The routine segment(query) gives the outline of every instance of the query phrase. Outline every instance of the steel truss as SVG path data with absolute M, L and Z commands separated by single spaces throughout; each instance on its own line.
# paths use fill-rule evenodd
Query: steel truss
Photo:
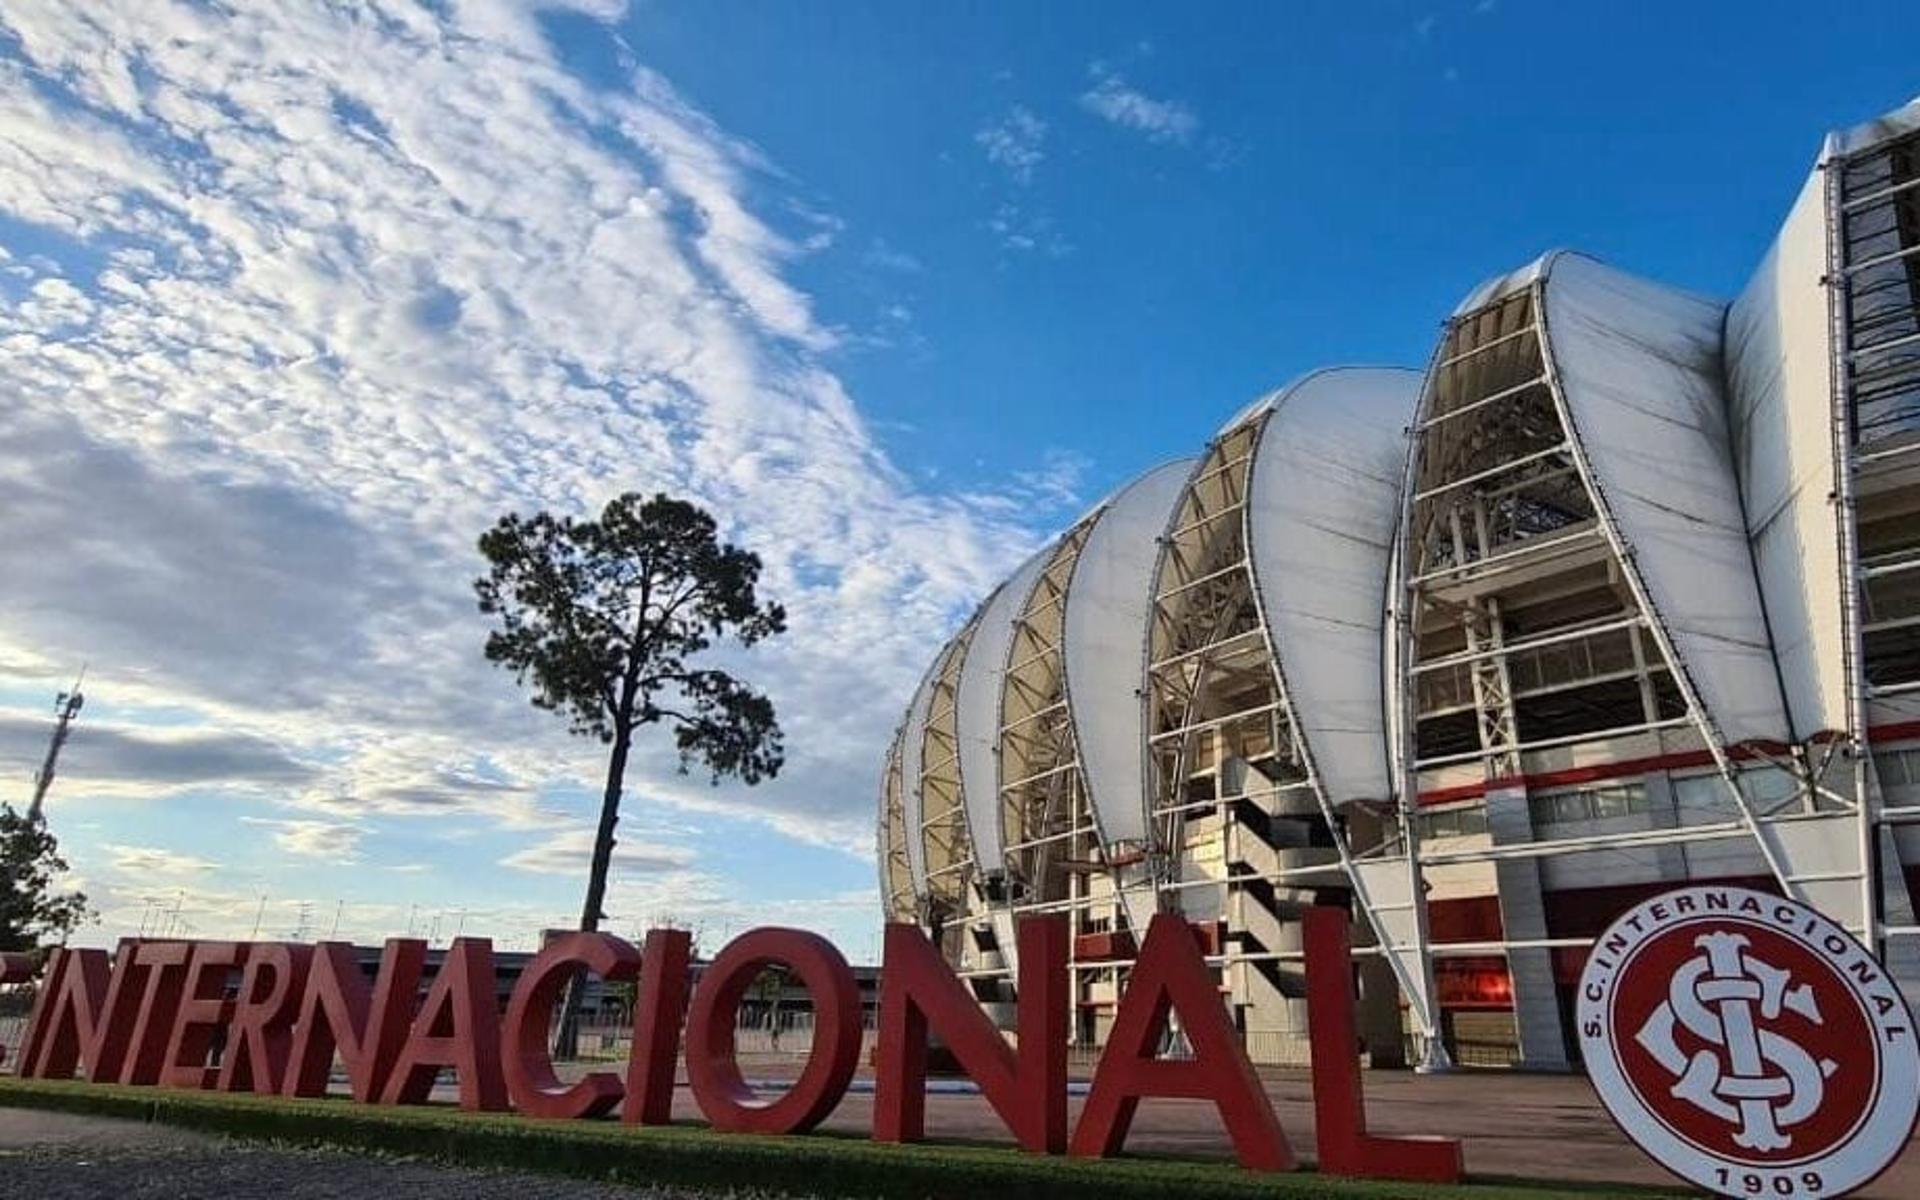
M 1741 784 L 1733 757 L 1655 606 L 1585 451 L 1554 357 L 1545 304 L 1550 262 L 1525 285 L 1454 318 L 1439 345 L 1411 440 L 1394 617 L 1400 665 L 1397 685 L 1400 825 L 1414 918 L 1399 923 L 1432 995 L 1434 947 L 1426 917 L 1426 866 L 1530 858 L 1705 839 L 1744 839 L 1754 845 L 1783 893 L 1804 897 L 1805 887 L 1828 877 L 1796 876 L 1778 848 L 1773 828 L 1787 814 L 1758 812 Z M 1525 755 L 1558 747 L 1644 736 L 1682 728 L 1694 732 L 1731 797 L 1737 819 L 1717 826 L 1543 840 L 1438 854 L 1422 851 L 1416 817 L 1423 778 L 1477 762 L 1487 782 L 1525 776 Z M 1514 674 L 1527 654 L 1582 646 L 1590 653 L 1549 691 L 1565 695 L 1568 729 L 1528 733 Z M 1604 547 L 1596 596 L 1612 591 L 1612 602 L 1513 633 L 1508 617 L 1530 588 L 1590 565 L 1595 546 Z M 1471 748 L 1445 744 L 1440 720 L 1461 709 L 1473 715 Z M 1443 690 L 1429 681 L 1468 675 L 1471 695 L 1454 695 L 1454 709 L 1432 703 Z M 1801 759 L 1790 762 L 1809 797 L 1816 789 Z M 1606 670 L 1594 650 L 1603 638 L 1612 645 Z M 1575 703 L 1604 685 L 1613 688 L 1594 704 Z
M 1377 939 L 1384 937 L 1350 843 L 1348 815 L 1336 811 L 1318 777 L 1310 747 L 1299 731 L 1252 558 L 1250 481 L 1265 429 L 1282 397 L 1259 408 L 1215 439 L 1193 474 L 1163 536 L 1149 635 L 1145 693 L 1150 771 L 1149 818 L 1157 889 L 1163 897 L 1216 888 L 1235 948 L 1213 958 L 1231 970 L 1237 963 L 1258 970 L 1282 997 L 1298 994 L 1297 971 L 1277 968 L 1300 961 L 1298 952 L 1267 941 L 1286 937 L 1287 904 L 1317 900 L 1316 893 L 1332 888 L 1349 893 Z M 1218 820 L 1227 860 L 1218 876 L 1180 879 L 1178 865 L 1192 820 Z M 1327 832 L 1327 847 L 1279 850 L 1260 829 L 1310 812 Z M 1404 977 L 1406 963 L 1388 956 L 1401 991 L 1413 996 L 1417 981 Z M 1192 788 L 1206 779 L 1212 794 L 1196 798 Z M 1329 861 L 1286 864 L 1288 859 L 1318 855 Z
M 1908 819 L 1904 810 L 1886 808 L 1871 753 L 1871 724 L 1875 707 L 1898 708 L 1900 697 L 1920 690 L 1920 619 L 1911 568 L 1920 564 L 1907 546 L 1863 548 L 1861 509 L 1864 496 L 1881 505 L 1920 501 L 1920 486 L 1910 476 L 1920 447 L 1920 131 L 1852 150 L 1836 147 L 1821 163 L 1827 230 L 1827 292 L 1832 371 L 1832 428 L 1842 606 L 1842 648 L 1847 694 L 1846 754 L 1851 771 L 1859 862 L 1859 933 L 1876 955 L 1886 958 L 1888 938 L 1920 935 L 1920 928 L 1886 922 L 1878 853 L 1884 832 Z

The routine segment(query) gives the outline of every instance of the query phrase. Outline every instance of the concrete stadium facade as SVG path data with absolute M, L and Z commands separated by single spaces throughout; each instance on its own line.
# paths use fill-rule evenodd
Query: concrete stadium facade
M 1830 136 L 1766 258 L 1732 304 L 1680 292 L 1563 251 L 1480 285 L 1451 314 L 1426 371 L 1342 367 L 1308 374 L 1238 413 L 1196 457 L 1167 463 L 1120 489 L 1021 566 L 933 658 L 888 752 L 881 783 L 878 860 L 888 917 L 927 927 L 988 1008 L 1011 1015 L 1016 917 L 1062 911 L 1072 918 L 1076 1040 L 1099 1045 L 1146 920 L 1159 911 L 1181 912 L 1200 932 L 1254 1058 L 1297 1062 L 1306 1052 L 1299 910 L 1334 903 L 1352 913 L 1365 1036 L 1373 1060 L 1574 1066 L 1570 991 L 1592 936 L 1640 898 L 1687 881 L 1738 881 L 1809 902 L 1860 936 L 1915 993 L 1920 990 L 1920 227 L 1920 100 L 1875 122 Z

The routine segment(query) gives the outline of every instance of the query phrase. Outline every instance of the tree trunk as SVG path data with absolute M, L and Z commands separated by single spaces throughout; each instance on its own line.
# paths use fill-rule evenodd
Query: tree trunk
M 592 855 L 588 885 L 579 925 L 581 932 L 598 932 L 609 875 L 625 769 L 631 743 L 631 729 L 622 721 L 616 724 L 615 737 L 610 757 L 597 832 Z M 578 1058 L 578 1017 L 586 980 L 585 971 L 575 971 L 567 985 L 559 1028 L 555 1039 L 554 1056 L 557 1060 Z

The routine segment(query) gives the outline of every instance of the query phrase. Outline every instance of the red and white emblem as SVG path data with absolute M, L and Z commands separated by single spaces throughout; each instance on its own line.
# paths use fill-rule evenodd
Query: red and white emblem
M 1741 888 L 1694 885 L 1646 901 L 1620 916 L 1595 943 L 1582 975 L 1577 1006 L 1579 1036 L 1589 1076 L 1604 1105 L 1629 1137 L 1676 1175 L 1721 1195 L 1831 1198 L 1864 1185 L 1901 1155 L 1920 1111 L 1920 1054 L 1912 1011 L 1879 962 L 1839 926 L 1804 904 Z

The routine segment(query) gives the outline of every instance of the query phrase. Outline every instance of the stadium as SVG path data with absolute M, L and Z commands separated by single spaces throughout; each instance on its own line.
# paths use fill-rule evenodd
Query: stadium
M 1557 252 L 1473 288 L 1446 323 L 1426 371 L 1334 367 L 1295 379 L 1231 418 L 1197 457 L 1168 462 L 1119 489 L 1023 564 L 932 657 L 886 756 L 879 795 L 879 863 L 887 918 L 924 926 L 991 1012 L 1011 1023 L 1017 917 L 1047 911 L 1071 917 L 1075 1043 L 1101 1045 L 1140 932 L 1154 912 L 1179 912 L 1198 930 L 1253 1059 L 1302 1062 L 1306 1046 L 1299 916 L 1304 905 L 1349 909 L 1371 1062 L 1577 1068 L 1571 993 L 1592 937 L 1638 900 L 1688 881 L 1738 882 L 1807 901 L 1853 931 L 1920 995 L 1920 101 L 1876 121 L 1828 136 L 1772 247 L 1731 304 L 1668 288 L 1575 253 Z

